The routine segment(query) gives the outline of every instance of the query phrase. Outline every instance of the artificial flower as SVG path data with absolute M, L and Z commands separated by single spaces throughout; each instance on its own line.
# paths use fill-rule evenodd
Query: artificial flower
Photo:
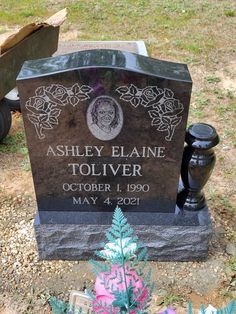
M 111 306 L 113 306 L 112 313 L 116 314 L 117 307 L 112 305 L 117 302 L 117 292 L 119 296 L 120 295 L 125 294 L 126 290 L 124 278 L 124 274 L 123 269 L 121 265 L 115 264 L 117 265 L 113 265 L 110 272 L 104 272 L 99 274 L 96 279 L 95 286 L 96 298 L 93 304 L 93 309 L 95 313 L 111 314 L 110 313 Z M 148 300 L 149 296 L 148 289 L 144 285 L 142 281 L 140 276 L 134 271 L 129 269 L 125 265 L 125 276 L 128 290 L 132 289 L 132 299 L 133 306 L 131 306 L 130 314 L 135 314 L 137 313 L 136 309 L 140 309 L 144 308 Z

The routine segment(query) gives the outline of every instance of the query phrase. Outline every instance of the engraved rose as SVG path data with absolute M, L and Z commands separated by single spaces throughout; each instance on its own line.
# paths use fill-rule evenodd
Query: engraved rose
M 48 87 L 42 86 L 41 86 L 36 89 L 35 94 L 38 96 L 44 97 L 49 95 L 49 94 L 55 98 L 56 99 L 65 100 L 68 94 L 67 95 L 67 90 L 64 86 L 57 84 L 53 84 Z
M 34 126 L 39 139 L 46 138 L 42 131 L 45 129 L 51 129 L 58 124 L 58 118 L 62 110 L 57 107 L 64 106 L 70 104 L 74 106 L 78 104 L 79 102 L 90 98 L 90 93 L 92 92 L 92 88 L 86 85 L 81 86 L 77 83 L 76 83 L 70 87 L 66 87 L 62 85 L 58 84 L 52 84 L 48 86 L 42 86 L 38 87 L 35 91 L 35 95 L 28 100 L 25 105 L 26 109 L 31 113 L 27 115 L 29 120 Z
M 175 130 L 176 126 L 182 121 L 182 117 L 181 114 L 183 110 L 183 105 L 176 99 L 163 99 L 165 100 L 161 102 L 155 106 L 154 107 L 155 109 L 149 111 L 149 115 L 152 119 L 152 125 L 156 127 L 158 131 L 167 131 L 167 136 L 164 138 L 168 141 L 169 141 L 171 140 Z
M 147 103 L 151 101 L 155 100 L 157 95 L 160 94 L 160 90 L 156 87 L 151 86 L 149 87 L 144 88 L 142 92 L 142 96 L 141 96 L 144 103 Z M 145 104 L 144 105 L 145 107 Z
M 68 94 L 67 90 L 64 86 L 60 85 L 52 84 L 51 86 L 47 88 L 47 91 L 51 93 L 55 98 L 59 99 L 64 103 L 66 100 L 68 96 Z
M 148 108 L 148 113 L 152 120 L 151 125 L 156 127 L 157 131 L 163 131 L 167 132 L 165 139 L 168 141 L 172 140 L 172 139 L 176 126 L 181 123 L 182 119 L 183 106 L 179 100 L 174 98 L 174 94 L 172 90 L 165 88 L 166 89 L 161 89 L 156 86 L 149 86 L 142 89 L 137 88 L 135 85 L 131 84 L 129 87 L 125 86 L 122 86 L 116 89 L 117 92 L 121 94 L 120 99 L 131 103 L 135 108 L 139 105 Z
M 163 104 L 164 108 L 165 108 L 164 111 L 165 112 L 172 116 L 174 115 L 178 115 L 183 111 L 183 107 L 181 103 L 180 104 L 179 100 L 173 99 L 166 99 Z
M 36 97 L 31 97 L 26 103 L 26 108 L 33 113 L 37 114 L 41 114 L 46 113 L 50 111 L 50 105 L 49 103 L 45 101 L 45 99 L 41 97 L 35 96 Z
M 56 105 L 47 101 L 44 98 L 36 96 L 35 97 L 31 97 L 26 103 L 26 108 L 32 113 L 27 115 L 30 122 L 34 124 L 36 131 L 37 134 L 40 139 L 42 139 L 46 136 L 42 133 L 43 129 L 52 129 L 54 125 L 58 124 L 58 116 L 60 115 L 61 109 L 56 108 Z

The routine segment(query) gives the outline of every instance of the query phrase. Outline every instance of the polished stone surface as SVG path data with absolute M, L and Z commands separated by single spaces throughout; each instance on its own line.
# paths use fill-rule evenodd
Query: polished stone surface
M 196 211 L 200 210 L 206 206 L 206 199 L 202 190 L 209 178 L 213 170 L 216 159 L 213 148 L 219 143 L 219 137 L 214 127 L 204 123 L 197 123 L 190 126 L 186 132 L 186 143 L 189 144 L 185 146 L 182 160 L 181 171 L 181 177 L 184 188 L 178 195 L 177 200 L 177 205 L 181 207 L 182 209 L 190 211 Z
M 53 221 L 53 213 L 60 213 L 65 219 L 63 223 L 70 223 L 73 213 L 78 213 L 78 223 L 101 223 L 110 217 L 117 203 L 125 213 L 134 214 L 136 224 L 150 224 L 153 219 L 152 213 L 175 213 L 176 200 L 191 90 L 192 82 L 186 65 L 163 61 L 123 51 L 107 50 L 91 50 L 45 59 L 25 62 L 18 78 L 18 85 L 33 175 L 38 208 L 47 224 Z

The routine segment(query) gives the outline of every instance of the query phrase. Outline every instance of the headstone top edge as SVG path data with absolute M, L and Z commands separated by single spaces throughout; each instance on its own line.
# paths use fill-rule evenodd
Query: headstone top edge
M 85 68 L 92 68 L 96 67 L 101 68 L 111 68 L 137 72 L 143 74 L 171 79 L 179 81 L 187 82 L 192 84 L 192 80 L 187 65 L 183 63 L 177 63 L 169 61 L 161 60 L 121 50 L 107 49 L 91 49 L 52 57 L 34 60 L 25 61 L 17 77 L 17 81 L 55 74 L 62 72 L 77 70 Z M 137 62 L 134 62 L 136 58 Z

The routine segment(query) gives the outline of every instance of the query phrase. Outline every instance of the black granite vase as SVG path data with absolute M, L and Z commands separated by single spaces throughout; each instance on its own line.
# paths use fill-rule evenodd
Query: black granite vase
M 215 146 L 219 143 L 219 138 L 215 128 L 207 124 L 202 123 L 198 123 L 190 126 L 187 131 L 185 140 L 187 144 L 184 150 L 181 169 L 181 177 L 183 185 L 183 189 L 179 193 L 177 199 L 177 205 L 182 209 L 190 211 L 195 211 L 203 209 L 206 205 L 205 197 L 202 189 L 207 182 L 211 174 L 215 164 L 215 154 L 213 148 Z

